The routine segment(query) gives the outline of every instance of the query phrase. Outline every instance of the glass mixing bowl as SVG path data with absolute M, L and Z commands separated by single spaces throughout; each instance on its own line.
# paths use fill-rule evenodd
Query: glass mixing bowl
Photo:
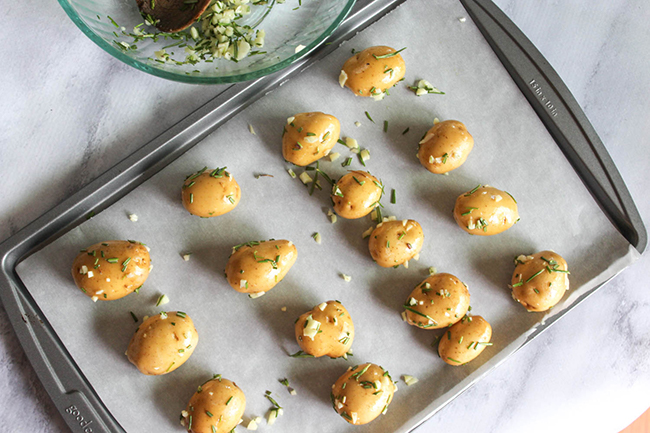
M 140 37 L 134 42 L 134 35 L 140 32 L 153 33 L 157 31 L 154 27 L 140 24 L 145 21 L 141 15 L 135 0 L 57 0 L 75 24 L 96 44 L 110 54 L 128 65 L 143 71 L 166 79 L 195 84 L 211 84 L 230 83 L 251 80 L 273 73 L 289 65 L 310 51 L 330 35 L 344 19 L 356 0 L 288 0 L 284 2 L 273 0 L 267 1 L 249 0 L 250 13 L 238 20 L 236 24 L 250 26 L 255 31 L 263 29 L 266 34 L 263 47 L 254 47 L 250 49 L 258 53 L 248 56 L 236 62 L 222 58 L 179 65 L 165 56 L 182 61 L 186 60 L 187 52 L 184 45 L 193 46 L 189 28 L 173 37 Z M 193 0 L 185 0 L 190 5 Z M 201 28 L 198 22 L 196 28 Z

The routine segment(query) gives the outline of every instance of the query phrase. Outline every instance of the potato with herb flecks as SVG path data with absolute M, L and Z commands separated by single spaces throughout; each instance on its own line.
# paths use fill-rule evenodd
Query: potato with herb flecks
M 447 120 L 436 124 L 428 131 L 423 139 L 419 142 L 417 155 L 422 165 L 432 173 L 441 174 L 449 172 L 461 166 L 466 160 L 473 147 L 474 142 L 472 137 L 462 122 L 451 120 Z
M 405 72 L 405 62 L 399 53 L 405 49 L 397 50 L 387 46 L 374 46 L 355 54 L 345 62 L 339 76 L 339 83 L 342 87 L 346 86 L 357 96 L 372 97 L 377 100 L 383 99 L 389 89 L 403 79 Z
M 529 311 L 534 312 L 545 311 L 551 308 L 559 302 L 569 288 L 568 267 L 566 260 L 558 254 L 552 251 L 544 251 L 531 255 L 521 255 L 515 258 L 515 268 L 511 281 L 512 297 Z
M 196 392 L 189 401 L 186 409 L 181 412 L 181 423 L 190 433 L 230 433 L 239 424 L 246 407 L 246 399 L 242 390 L 233 382 L 223 378 L 219 375 L 215 375 L 213 379 L 209 380 L 198 387 Z
M 407 262 L 417 256 L 422 248 L 424 239 L 422 228 L 419 223 L 413 220 L 396 220 L 392 221 L 386 221 L 378 224 L 371 234 L 369 240 L 369 251 L 374 261 L 382 267 L 396 267 Z
M 352 171 L 340 178 L 333 186 L 331 194 L 335 212 L 340 216 L 347 219 L 357 219 L 369 214 L 378 204 L 383 194 L 384 188 L 381 182 L 375 177 L 368 172 L 360 171 Z
M 150 317 L 139 326 L 130 341 L 126 353 L 129 360 L 145 375 L 162 375 L 172 372 L 186 362 L 192 354 L 198 343 L 198 334 L 190 317 L 184 312 L 179 311 L 175 312 L 164 312 Z
M 236 207 L 240 200 L 241 196 L 241 191 L 239 186 L 230 172 L 226 171 L 226 167 L 209 170 L 206 166 L 204 168 L 186 178 L 182 188 L 182 201 L 183 205 L 187 211 L 194 215 L 206 218 L 222 215 L 231 211 Z
M 517 202 L 509 193 L 486 185 L 479 185 L 472 190 L 462 194 L 457 199 L 453 212 L 454 218 L 459 226 L 465 231 L 473 235 L 488 236 L 498 234 L 508 229 L 519 221 Z
M 379 366 L 371 363 L 365 363 L 348 369 L 332 386 L 331 399 L 335 411 L 350 424 L 357 425 L 368 424 L 381 414 L 385 414 L 392 400 L 396 387 L 389 373 Z
M 408 298 L 404 306 L 405 310 L 403 317 L 407 323 L 425 329 L 435 329 L 447 327 L 459 321 L 467 313 L 470 303 L 470 296 L 467 286 L 455 276 L 447 273 L 438 273 L 430 276 L 421 283 L 417 285 Z
M 340 136 L 340 123 L 337 118 L 331 115 L 320 112 L 310 112 L 308 113 L 300 113 L 288 118 L 283 130 L 282 141 L 282 147 L 283 157 L 288 161 L 299 166 L 305 166 L 310 164 L 329 154 L 330 150 L 333 148 Z
M 100 300 L 107 301 L 119 299 L 140 288 L 146 280 L 151 269 L 151 263 L 148 248 L 140 242 L 130 241 L 113 240 L 94 244 L 82 250 L 73 261 L 72 270 L 72 276 L 77 287 L 94 301 Z
M 476 358 L 487 346 L 492 345 L 490 341 L 492 334 L 492 329 L 489 323 L 480 316 L 465 316 L 462 320 L 450 327 L 440 338 L 438 349 L 439 356 L 447 363 L 454 366 L 462 365 Z
M 271 240 L 267 241 L 251 241 L 234 247 L 225 269 L 226 278 L 233 289 L 239 292 L 248 293 L 250 297 L 259 297 L 271 289 L 284 278 L 297 259 L 297 249 L 291 241 L 283 240 Z
M 295 324 L 295 334 L 297 342 L 304 353 L 315 357 L 328 356 L 332 358 L 344 357 L 349 351 L 354 339 L 354 325 L 349 313 L 339 301 L 328 301 L 322 303 L 300 316 Z

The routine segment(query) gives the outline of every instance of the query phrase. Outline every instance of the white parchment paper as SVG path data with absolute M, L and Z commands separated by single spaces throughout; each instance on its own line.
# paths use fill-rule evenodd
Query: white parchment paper
M 246 417 L 265 414 L 270 405 L 263 392 L 270 389 L 286 412 L 273 427 L 261 426 L 260 431 L 303 432 L 383 432 L 407 430 L 517 348 L 546 315 L 528 313 L 511 299 L 508 287 L 515 255 L 553 248 L 569 261 L 571 292 L 553 311 L 562 311 L 581 294 L 616 275 L 636 258 L 635 252 L 606 219 L 470 19 L 459 21 L 466 13 L 457 1 L 411 0 L 298 77 L 247 109 L 174 163 L 109 208 L 22 262 L 17 271 L 79 366 L 118 421 L 128 432 L 179 431 L 178 416 L 198 385 L 216 372 L 238 383 L 247 395 Z M 343 135 L 353 137 L 372 153 L 366 168 L 383 180 L 387 192 L 396 189 L 397 204 L 384 197 L 384 214 L 420 221 L 426 237 L 419 262 L 412 261 L 409 268 L 383 269 L 372 262 L 361 233 L 372 225 L 368 218 L 331 224 L 326 215 L 330 201 L 326 190 L 310 196 L 299 180 L 290 178 L 281 154 L 281 132 L 287 117 L 303 111 L 324 111 L 341 119 Z M 493 346 L 467 366 L 451 367 L 440 360 L 431 344 L 442 331 L 427 331 L 408 326 L 401 319 L 402 305 L 414 286 L 426 277 L 429 265 L 456 275 L 470 286 L 472 313 L 481 315 L 493 324 Z M 70 275 L 71 263 L 81 247 L 109 239 L 136 239 L 150 246 L 154 269 L 141 292 L 116 301 L 93 303 L 76 288 Z M 177 371 L 161 377 L 144 377 L 123 355 L 136 326 L 129 312 L 140 318 L 162 311 L 184 310 L 193 318 L 201 339 L 192 357 Z M 395 380 L 408 373 L 421 380 L 409 388 L 402 382 L 388 413 L 365 427 L 352 427 L 332 411 L 329 399 L 330 386 L 350 365 L 373 361 L 389 370 Z M 231 290 L 222 274 L 233 244 L 269 238 L 293 240 L 300 254 L 294 266 L 279 286 L 257 300 Z M 295 359 L 287 355 L 299 350 L 292 333 L 295 317 L 329 299 L 339 299 L 349 310 L 357 328 L 351 360 Z M 354 50 L 383 44 L 405 49 L 406 79 L 382 102 L 356 97 L 336 83 L 341 66 Z M 456 197 L 482 182 L 509 191 L 518 200 L 521 220 L 513 229 L 493 237 L 472 237 L 457 227 L 450 214 Z M 242 201 L 232 213 L 208 220 L 188 215 L 179 201 L 183 178 L 204 166 L 228 166 L 242 188 Z M 465 164 L 447 176 L 433 175 L 421 167 L 415 156 L 417 143 L 436 118 L 462 120 L 475 138 L 475 148 Z M 447 94 L 416 97 L 407 87 L 423 77 Z M 342 159 L 320 164 L 333 178 L 346 173 L 341 163 L 351 152 L 337 144 Z M 287 377 L 299 396 L 291 396 L 277 380 Z M 172 300 L 162 308 L 153 306 L 163 292 Z M 315 231 L 322 234 L 321 246 L 310 237 Z M 191 261 L 182 261 L 180 253 L 192 251 Z M 350 274 L 353 280 L 346 284 L 338 273 Z M 133 223 L 126 216 L 136 213 L 140 221 Z M 351 169 L 361 168 L 355 156 Z M 261 172 L 275 177 L 254 177 Z

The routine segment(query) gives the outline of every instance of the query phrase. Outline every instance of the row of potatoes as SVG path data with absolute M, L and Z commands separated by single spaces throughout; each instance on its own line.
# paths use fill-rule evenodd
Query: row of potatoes
M 438 343 L 438 354 L 447 364 L 458 366 L 473 360 L 490 344 L 493 329 L 482 316 L 470 315 L 470 296 L 467 285 L 455 276 L 447 273 L 432 274 L 416 286 L 404 304 L 403 319 L 409 324 L 424 329 L 448 328 Z M 73 262 L 72 273 L 76 286 L 94 301 L 119 299 L 141 288 L 151 269 L 149 250 L 144 244 L 133 241 L 105 241 L 82 250 Z M 198 334 L 190 317 L 183 311 L 159 313 L 146 319 L 131 338 L 126 356 L 145 375 L 163 375 L 176 370 L 191 356 L 198 343 Z M 297 247 L 289 240 L 250 241 L 234 247 L 225 269 L 226 278 L 233 289 L 254 298 L 264 295 L 284 278 L 297 259 Z M 347 422 L 357 425 L 368 423 L 387 410 L 396 388 L 390 374 L 378 365 L 367 363 L 349 368 L 332 386 L 331 397 L 333 407 Z M 569 285 L 567 264 L 562 257 L 550 250 L 517 258 L 510 286 L 513 298 L 530 311 L 545 311 L 560 301 Z M 340 301 L 326 301 L 300 316 L 295 322 L 295 335 L 302 357 L 344 357 L 349 353 L 355 337 L 353 319 Z M 199 387 L 181 415 L 181 422 L 189 431 L 197 433 L 229 432 L 241 422 L 247 399 L 235 383 L 218 375 Z M 498 234 L 512 227 L 519 219 L 516 200 L 508 193 L 486 185 L 480 185 L 458 197 L 452 214 L 460 227 L 470 234 L 485 236 Z M 340 138 L 340 123 L 334 116 L 318 112 L 297 114 L 288 119 L 283 129 L 282 150 L 285 160 L 299 166 L 307 166 L 328 155 Z M 358 95 L 382 99 L 391 87 L 404 78 L 404 61 L 398 51 L 381 45 L 359 52 L 345 63 L 338 82 Z M 182 186 L 182 204 L 191 214 L 206 218 L 222 215 L 233 210 L 240 201 L 241 191 L 232 174 L 224 168 L 205 168 L 187 177 Z M 424 242 L 423 229 L 416 220 L 383 219 L 369 234 L 369 251 L 372 258 L 381 267 L 396 267 L 418 257 Z M 419 143 L 418 158 L 425 168 L 434 173 L 446 173 L 462 165 L 473 148 L 473 138 L 461 122 L 450 120 L 435 124 Z M 349 220 L 369 215 L 379 204 L 385 188 L 380 180 L 367 171 L 351 171 L 332 182 L 331 197 L 336 214 Z

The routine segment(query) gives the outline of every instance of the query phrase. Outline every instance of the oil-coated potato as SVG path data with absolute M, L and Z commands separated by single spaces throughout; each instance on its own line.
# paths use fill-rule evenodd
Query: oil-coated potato
M 552 251 L 544 251 L 531 255 L 521 255 L 515 259 L 516 266 L 511 281 L 512 297 L 529 311 L 533 312 L 546 311 L 558 303 L 569 288 L 568 265 L 564 258 Z
M 328 301 L 322 303 L 300 316 L 295 324 L 295 334 L 298 344 L 305 353 L 315 357 L 328 356 L 332 358 L 338 358 L 346 355 L 349 351 L 354 339 L 354 325 L 349 313 L 339 301 Z
M 194 215 L 206 218 L 222 215 L 231 211 L 236 207 L 240 200 L 241 196 L 241 191 L 239 186 L 230 172 L 226 171 L 226 167 L 209 170 L 206 166 L 203 169 L 187 177 L 182 188 L 182 201 L 183 205 L 187 211 Z
M 470 303 L 470 296 L 467 286 L 455 276 L 447 273 L 438 273 L 430 276 L 417 286 L 411 293 L 404 306 L 405 310 L 404 315 L 407 323 L 425 329 L 435 329 L 447 327 L 461 320 L 468 310 Z
M 480 316 L 465 316 L 462 320 L 449 328 L 440 338 L 438 349 L 439 356 L 447 363 L 454 366 L 462 365 L 474 359 L 484 350 L 486 346 L 491 345 L 490 341 L 492 334 L 492 329 L 489 323 Z
M 369 248 L 371 256 L 376 263 L 383 267 L 394 267 L 404 264 L 413 258 L 418 255 L 423 246 L 424 236 L 422 229 L 419 223 L 413 220 L 396 220 L 379 223 L 370 236 L 369 241 Z
M 461 166 L 466 160 L 473 147 L 474 142 L 472 137 L 462 122 L 451 120 L 447 120 L 436 124 L 429 130 L 423 139 L 419 142 L 418 155 L 421 164 L 432 173 L 441 174 L 449 172 Z
M 150 317 L 141 324 L 131 339 L 126 354 L 129 360 L 145 375 L 162 375 L 172 372 L 189 359 L 198 343 L 198 334 L 191 319 L 186 313 L 178 311 L 176 312 L 164 312 Z
M 218 374 L 212 379 L 200 386 L 190 400 L 185 410 L 181 412 L 181 423 L 190 433 L 231 433 L 239 423 L 246 408 L 246 399 L 242 390 L 233 382 L 222 378 Z
M 287 119 L 287 123 L 284 127 L 282 138 L 282 147 L 283 157 L 288 161 L 299 166 L 305 166 L 310 164 L 329 154 L 330 150 L 333 148 L 340 136 L 340 123 L 337 118 L 331 115 L 320 112 L 311 112 L 307 113 L 300 113 Z
M 512 227 L 519 219 L 517 204 L 516 200 L 507 192 L 485 185 L 480 185 L 472 190 L 462 194 L 457 198 L 453 213 L 455 220 L 460 227 L 467 232 L 474 235 L 486 236 L 498 234 Z
M 395 386 L 390 375 L 380 366 L 369 363 L 365 363 L 348 369 L 335 383 L 332 387 L 331 398 L 334 410 L 350 424 L 359 425 L 371 422 L 381 414 L 385 414 L 394 394 Z
M 339 78 L 339 83 L 342 87 L 346 86 L 357 96 L 372 97 L 376 99 L 383 99 L 389 89 L 402 79 L 405 73 L 405 63 L 401 55 L 395 49 L 385 46 L 374 46 L 357 53 L 347 60 L 343 66 Z
M 270 240 L 268 241 L 253 241 L 233 247 L 233 252 L 229 259 L 225 271 L 228 282 L 236 291 L 260 296 L 271 289 L 284 278 L 297 259 L 297 249 L 291 241 L 283 240 Z
M 340 216 L 347 219 L 357 219 L 369 214 L 378 204 L 383 194 L 383 186 L 379 180 L 368 172 L 360 171 L 353 171 L 341 177 L 332 189 L 331 197 L 334 204 L 334 210 Z
M 100 300 L 105 301 L 119 299 L 140 288 L 146 280 L 151 269 L 151 263 L 148 248 L 140 242 L 114 240 L 94 244 L 81 251 L 74 260 L 72 267 L 72 276 L 77 287 L 94 301 Z

